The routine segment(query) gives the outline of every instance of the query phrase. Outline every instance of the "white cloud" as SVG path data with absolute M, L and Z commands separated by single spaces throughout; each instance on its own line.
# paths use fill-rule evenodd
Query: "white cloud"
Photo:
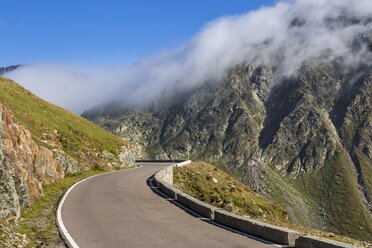
M 42 98 L 53 103 L 76 113 L 80 113 L 96 104 L 106 102 L 113 95 L 120 86 L 124 76 L 122 69 L 105 68 L 95 67 L 86 67 L 77 65 L 73 66 L 50 64 L 37 64 L 31 65 L 23 66 L 16 70 L 4 75 L 12 79 Z
M 354 25 L 345 25 L 345 18 L 357 18 L 365 20 L 372 16 L 372 0 L 297 0 L 278 2 L 275 6 L 267 7 L 238 16 L 224 17 L 213 21 L 205 26 L 187 43 L 182 48 L 147 57 L 135 65 L 119 69 L 95 68 L 87 68 L 52 65 L 35 65 L 21 68 L 7 75 L 11 78 L 48 100 L 78 113 L 87 108 L 105 101 L 124 100 L 136 103 L 152 100 L 161 95 L 168 94 L 177 89 L 191 88 L 209 79 L 220 79 L 228 69 L 239 64 L 246 63 L 250 64 L 268 62 L 278 67 L 276 73 L 280 76 L 292 75 L 304 60 L 320 56 L 326 61 L 342 57 L 347 65 L 352 65 L 357 61 L 370 62 L 365 57 L 367 53 L 363 48 L 357 53 L 351 47 L 354 38 L 372 30 L 372 23 L 351 23 Z

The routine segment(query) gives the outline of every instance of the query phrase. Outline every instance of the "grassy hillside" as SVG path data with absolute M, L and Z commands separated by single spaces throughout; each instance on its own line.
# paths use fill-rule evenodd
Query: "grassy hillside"
M 205 162 L 199 161 L 187 166 L 174 168 L 174 183 L 175 187 L 188 194 L 204 202 L 233 213 L 245 216 L 272 224 L 292 229 L 305 234 L 306 233 L 347 243 L 364 247 L 369 247 L 368 244 L 346 237 L 323 231 L 307 228 L 293 223 L 286 210 L 281 206 L 268 200 L 263 196 L 214 166 Z M 358 216 L 360 213 L 356 213 Z
M 130 146 L 127 142 L 81 117 L 41 99 L 11 80 L 0 77 L 0 103 L 12 112 L 17 121 L 31 132 L 32 138 L 39 146 L 43 146 L 59 153 L 65 153 L 77 161 L 78 170 L 66 174 L 66 178 L 56 178 L 50 183 L 34 176 L 43 186 L 43 195 L 32 199 L 32 204 L 21 208 L 21 218 L 17 220 L 18 225 L 11 225 L 7 221 L 0 219 L 0 247 L 63 247 L 55 223 L 55 211 L 57 207 L 58 201 L 65 191 L 74 183 L 86 177 L 103 172 L 117 170 L 104 166 L 109 162 L 115 162 L 120 159 L 113 156 L 107 157 L 103 151 L 107 151 L 115 155 L 120 154 L 122 146 Z M 25 178 L 33 175 L 16 174 L 18 180 L 28 183 Z M 2 118 L 12 118 L 5 114 Z M 16 159 L 23 155 L 18 153 Z M 29 196 L 22 195 L 23 199 Z M 29 189 L 26 193 L 31 194 Z M 25 164 L 30 167 L 33 165 Z
M 285 209 L 279 205 L 269 201 L 262 196 L 234 178 L 213 166 L 205 162 L 197 162 L 184 167 L 178 167 L 174 168 L 174 183 L 175 187 L 188 194 L 209 204 L 240 215 L 244 215 L 262 220 L 268 220 L 274 222 L 288 222 L 288 215 Z
M 367 212 L 362 201 L 356 192 L 358 192 L 358 185 L 353 176 L 354 170 L 347 161 L 345 153 L 339 148 L 331 159 L 326 161 L 326 165 L 320 170 L 303 176 L 296 179 L 295 182 L 300 190 L 305 196 L 313 199 L 313 201 L 318 203 L 313 207 L 323 213 L 328 223 L 328 230 L 338 230 L 339 233 L 361 240 L 365 240 L 372 241 L 371 232 L 372 234 L 372 224 Z M 337 217 L 341 215 L 346 217 L 343 220 Z
M 0 102 L 12 111 L 18 121 L 30 131 L 35 142 L 40 145 L 48 147 L 48 142 L 46 142 L 53 134 L 58 133 L 58 139 L 61 144 L 64 151 L 80 162 L 86 158 L 88 159 L 94 157 L 99 152 L 106 150 L 114 154 L 118 153 L 121 146 L 128 146 L 128 143 L 123 140 L 99 127 L 85 119 L 79 116 L 54 105 L 44 101 L 14 82 L 6 78 L 0 77 Z

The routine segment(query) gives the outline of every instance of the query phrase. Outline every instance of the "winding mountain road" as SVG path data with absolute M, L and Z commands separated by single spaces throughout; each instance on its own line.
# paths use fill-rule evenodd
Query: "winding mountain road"
M 170 163 L 142 163 L 140 168 L 105 174 L 91 178 L 82 182 L 72 189 L 65 200 L 61 212 L 63 222 L 69 234 L 80 248 L 109 247 L 188 247 L 250 247 L 254 248 L 261 247 L 275 247 L 273 244 L 262 242 L 212 224 L 204 218 L 196 217 L 192 215 L 167 199 L 157 194 L 149 178 L 156 172 Z

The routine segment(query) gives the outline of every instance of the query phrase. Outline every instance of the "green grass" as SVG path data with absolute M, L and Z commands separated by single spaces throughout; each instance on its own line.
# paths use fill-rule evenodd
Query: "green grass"
M 327 232 L 313 229 L 298 225 L 292 222 L 289 218 L 286 210 L 282 206 L 268 200 L 261 195 L 214 166 L 201 161 L 182 167 L 175 167 L 173 171 L 174 175 L 174 186 L 180 190 L 204 202 L 233 213 L 240 215 L 245 216 L 272 224 L 295 230 L 304 234 L 305 233 L 355 245 L 363 246 L 362 242 L 350 238 Z M 286 202 L 279 187 L 277 196 L 281 201 Z M 287 184 L 281 181 L 281 184 L 285 185 Z M 217 179 L 216 183 L 213 178 Z
M 83 118 L 59 107 L 44 101 L 14 82 L 6 78 L 0 77 L 0 102 L 12 111 L 17 120 L 31 132 L 34 141 L 40 145 L 47 146 L 42 140 L 45 140 L 46 136 L 57 130 L 59 142 L 61 143 L 64 151 L 79 161 L 80 160 L 88 159 L 95 156 L 96 153 L 106 150 L 114 154 L 118 153 L 121 146 L 128 146 L 128 143 L 114 135 Z
M 53 244 L 58 240 L 59 236 L 58 230 L 55 224 L 55 213 L 57 209 L 59 200 L 67 189 L 77 182 L 90 176 L 110 171 L 114 171 L 117 169 L 96 169 L 74 175 L 68 176 L 55 182 L 55 183 L 44 185 L 44 189 L 45 193 L 44 196 L 36 200 L 32 206 L 28 209 L 23 209 L 18 225 L 14 229 L 16 232 L 27 235 L 31 242 L 27 247 L 36 247 L 42 242 L 49 246 Z M 1 245 L 1 239 L 0 241 L 0 247 Z
M 82 174 L 68 175 L 63 179 L 60 179 L 53 183 L 43 185 L 44 195 L 38 199 L 32 199 L 33 203 L 29 209 L 23 209 L 21 217 L 16 226 L 7 226 L 8 229 L 19 233 L 26 234 L 31 241 L 28 247 L 40 247 L 40 242 L 44 242 L 49 247 L 57 240 L 59 235 L 55 223 L 55 213 L 59 199 L 68 188 L 76 182 L 86 177 L 107 171 L 108 169 L 104 167 L 108 160 L 101 157 L 101 152 L 105 150 L 115 155 L 119 154 L 122 146 L 130 146 L 127 142 L 81 117 L 59 107 L 44 101 L 14 82 L 6 78 L 0 77 L 0 103 L 10 110 L 19 123 L 31 132 L 32 138 L 38 145 L 53 149 L 62 150 L 76 160 L 84 172 Z M 0 248 L 7 237 L 5 232 L 0 232 Z M 85 171 L 92 168 L 94 170 Z
M 317 204 L 316 208 L 322 208 L 326 215 L 323 217 L 327 220 L 329 231 L 340 233 L 352 238 L 360 240 L 372 241 L 372 224 L 362 202 L 359 197 L 359 192 L 357 182 L 354 175 L 354 171 L 350 164 L 346 155 L 339 146 L 333 157 L 327 160 L 324 166 L 319 170 L 297 178 L 295 183 L 300 192 L 309 197 L 317 200 Z
M 279 205 L 271 202 L 239 181 L 213 166 L 204 162 L 197 162 L 185 167 L 178 167 L 174 168 L 174 185 L 182 191 L 202 201 L 212 205 L 237 214 L 255 218 L 261 220 L 267 220 L 274 223 L 281 222 L 288 222 L 288 215 L 285 209 Z
M 372 171 L 371 160 L 362 152 L 357 150 L 356 152 L 356 156 L 360 165 L 363 179 L 365 189 L 369 198 L 372 199 Z
M 302 203 L 300 199 L 310 202 L 310 199 L 305 197 L 296 191 L 294 187 L 289 183 L 289 178 L 279 176 L 271 167 L 267 166 L 265 175 L 265 186 L 266 190 L 270 196 L 270 199 L 286 208 L 287 210 L 291 211 L 297 220 L 297 224 L 298 223 L 305 226 L 307 221 L 303 218 L 311 218 L 311 216 L 304 216 L 304 211 Z

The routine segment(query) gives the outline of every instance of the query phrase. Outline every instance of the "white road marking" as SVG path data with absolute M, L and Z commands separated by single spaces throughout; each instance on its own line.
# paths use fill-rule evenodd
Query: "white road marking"
M 282 246 L 263 239 L 259 238 L 226 226 L 217 223 L 208 218 L 204 217 L 192 210 L 185 207 L 179 203 L 175 200 L 168 197 L 155 186 L 153 184 L 153 178 L 149 179 L 150 188 L 154 190 L 162 196 L 167 200 L 170 201 L 182 209 L 201 219 L 210 223 L 217 226 L 230 231 L 264 243 L 278 247 L 283 248 L 287 246 Z M 67 230 L 63 222 L 61 213 L 63 205 L 68 195 L 74 187 L 81 183 L 85 181 L 93 178 L 99 176 L 107 174 L 114 173 L 114 172 L 108 172 L 89 177 L 78 182 L 71 186 L 66 192 L 62 198 L 58 206 L 57 211 L 57 224 L 60 230 L 63 234 L 69 243 L 65 245 L 71 248 L 79 248 L 79 247 Z M 136 167 L 131 169 L 141 168 L 142 166 Z M 115 171 L 116 173 L 120 171 Z
M 67 190 L 59 203 L 57 210 L 57 225 L 59 228 L 60 232 L 62 232 L 64 236 L 67 240 L 68 242 L 67 246 L 71 248 L 79 248 L 79 247 L 67 230 L 63 222 L 61 213 L 63 205 L 68 195 L 73 188 L 79 184 L 85 181 L 93 178 L 99 176 L 116 172 L 120 172 L 118 171 L 114 171 L 112 172 L 108 172 L 92 176 L 84 179 L 78 182 L 73 185 Z M 142 168 L 141 167 L 143 166 L 139 166 L 126 170 L 128 171 L 132 169 Z

